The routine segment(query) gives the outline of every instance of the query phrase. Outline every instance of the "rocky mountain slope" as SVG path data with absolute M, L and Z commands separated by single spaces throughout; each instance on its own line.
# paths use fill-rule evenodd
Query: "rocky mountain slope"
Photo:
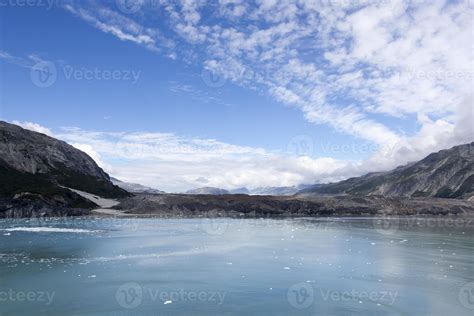
M 55 209 L 56 215 L 58 208 L 79 208 L 88 209 L 94 207 L 95 205 L 65 188 L 67 187 L 89 192 L 104 197 L 117 198 L 131 196 L 128 192 L 114 185 L 107 174 L 85 153 L 64 142 L 42 134 L 27 130 L 15 125 L 0 121 L 0 213 L 15 209 L 25 209 L 25 203 L 30 205 L 30 212 L 46 212 L 48 206 Z
M 397 168 L 391 172 L 371 173 L 361 177 L 351 178 L 341 182 L 313 187 L 300 191 L 298 195 L 319 194 L 337 195 L 341 194 L 362 195 L 379 195 L 387 197 L 395 196 L 406 197 L 425 197 L 458 198 L 468 199 L 474 196 L 474 141 L 473 143 L 457 146 L 447 150 L 443 150 L 429 155 L 421 161 Z

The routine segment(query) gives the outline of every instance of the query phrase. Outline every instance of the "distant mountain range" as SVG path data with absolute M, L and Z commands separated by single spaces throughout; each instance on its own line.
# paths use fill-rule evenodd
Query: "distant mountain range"
M 199 188 L 191 190 L 186 191 L 185 194 L 196 195 L 223 195 L 230 194 L 230 192 L 226 190 L 218 188 L 212 187 L 201 187 L 203 188 Z
M 310 187 L 314 187 L 316 185 L 300 185 L 296 186 L 274 187 L 259 187 L 254 189 L 250 189 L 243 187 L 231 190 L 227 190 L 219 188 L 213 187 L 204 187 L 187 191 L 186 190 L 185 194 L 201 195 L 218 195 L 235 194 L 258 195 L 288 196 L 293 195 L 306 188 Z
M 469 198 L 474 196 L 474 142 L 472 143 L 458 146 L 429 155 L 421 161 L 396 168 L 395 170 L 387 172 L 371 173 L 361 177 L 351 178 L 341 182 L 315 186 L 307 188 L 299 192 L 299 195 L 316 194 L 322 194 L 339 195 L 343 194 L 358 195 L 379 195 L 387 197 L 428 197 L 451 198 Z
M 113 177 L 109 178 L 113 184 L 129 192 L 134 193 L 156 194 L 165 194 L 166 192 L 139 184 L 133 183 L 124 182 Z
M 85 153 L 64 142 L 42 134 L 21 128 L 21 127 L 0 121 L 0 199 L 9 199 L 11 208 L 21 201 L 37 201 L 42 205 L 50 205 L 58 207 L 89 208 L 95 206 L 91 202 L 70 191 L 66 187 L 89 192 L 103 197 L 118 198 L 130 196 L 128 192 L 114 185 L 107 174 Z
M 264 195 L 285 196 L 291 196 L 299 192 L 300 191 L 310 187 L 312 187 L 312 185 L 301 184 L 301 185 L 294 186 L 274 187 L 259 187 L 255 189 L 251 190 L 251 194 L 254 195 Z M 316 186 L 318 185 L 313 185 Z

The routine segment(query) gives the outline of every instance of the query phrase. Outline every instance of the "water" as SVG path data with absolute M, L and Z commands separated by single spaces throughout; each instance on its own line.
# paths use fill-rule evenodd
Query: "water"
M 350 315 L 358 313 L 365 315 L 472 315 L 474 299 L 474 241 L 471 223 L 439 220 L 378 220 L 358 218 L 348 219 L 303 219 L 281 220 L 256 219 L 148 219 L 77 218 L 73 219 L 29 220 L 0 220 L 0 315 L 301 315 Z

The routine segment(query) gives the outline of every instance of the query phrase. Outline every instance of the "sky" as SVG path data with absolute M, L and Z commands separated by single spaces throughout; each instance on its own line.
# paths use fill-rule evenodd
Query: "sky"
M 235 189 L 333 182 L 375 171 L 384 171 L 423 158 L 431 152 L 474 141 L 473 118 L 474 42 L 473 1 L 373 0 L 258 1 L 224 0 L 219 1 L 137 0 L 96 1 L 90 0 L 0 0 L 0 119 L 61 139 L 90 155 L 109 174 L 124 181 L 139 183 L 170 192 L 179 192 L 205 186 Z

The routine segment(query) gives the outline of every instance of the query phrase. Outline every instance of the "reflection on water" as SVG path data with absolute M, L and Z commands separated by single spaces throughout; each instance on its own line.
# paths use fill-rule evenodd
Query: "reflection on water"
M 425 218 L 386 218 L 262 219 L 152 219 L 77 218 L 73 219 L 21 220 L 0 220 L 0 315 L 61 315 L 76 314 L 99 315 L 154 315 L 158 314 L 189 315 L 228 314 L 265 315 L 346 315 L 357 313 L 368 315 L 471 315 L 474 308 L 474 246 L 472 222 L 455 219 Z

